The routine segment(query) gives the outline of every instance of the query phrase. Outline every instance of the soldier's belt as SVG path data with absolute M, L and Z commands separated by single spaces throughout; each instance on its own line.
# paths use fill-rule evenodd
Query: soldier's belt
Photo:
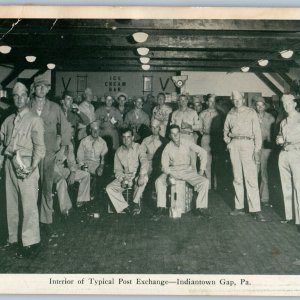
M 232 139 L 245 140 L 252 140 L 253 138 L 246 136 L 234 136 L 236 137 L 232 137 Z

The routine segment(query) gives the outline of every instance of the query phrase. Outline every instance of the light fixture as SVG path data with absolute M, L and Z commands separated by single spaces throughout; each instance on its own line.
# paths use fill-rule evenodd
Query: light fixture
M 294 51 L 292 50 L 284 50 L 279 52 L 282 58 L 288 59 L 292 57 L 294 53 Z
M 134 39 L 137 43 L 142 43 L 146 41 L 148 37 L 148 34 L 143 32 L 137 32 L 132 35 Z
M 26 61 L 30 63 L 35 62 L 36 58 L 36 56 L 27 56 L 25 57 Z
M 2 45 L 4 46 L 0 46 L 0 53 L 5 54 L 7 54 L 11 51 L 11 47 L 9 46 Z
M 47 65 L 48 69 L 52 70 L 53 69 L 57 66 L 56 65 L 52 63 L 48 63 Z
M 118 28 L 116 26 L 111 26 L 113 27 L 110 29 L 115 30 Z
M 241 71 L 246 73 L 247 72 L 250 70 L 250 67 L 246 66 L 242 66 L 244 67 L 241 67 Z
M 140 62 L 143 64 L 148 64 L 150 60 L 150 58 L 148 57 L 140 57 Z
M 142 67 L 142 69 L 146 71 L 150 69 L 150 65 L 147 64 L 143 64 Z
M 258 62 L 259 65 L 263 67 L 267 66 L 269 62 L 267 59 L 260 59 Z
M 137 51 L 139 55 L 144 56 L 148 54 L 149 52 L 149 48 L 141 47 L 142 48 L 137 48 Z

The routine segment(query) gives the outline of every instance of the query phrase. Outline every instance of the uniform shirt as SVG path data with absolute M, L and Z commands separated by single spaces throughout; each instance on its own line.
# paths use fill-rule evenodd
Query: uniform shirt
M 108 151 L 107 145 L 105 141 L 100 137 L 96 137 L 98 138 L 96 139 L 89 135 L 81 140 L 77 153 L 77 160 L 79 165 L 82 166 L 85 162 L 89 161 L 91 162 L 100 163 L 100 158 L 105 156 Z
M 146 113 L 142 110 L 137 110 L 133 109 L 127 113 L 125 117 L 124 124 L 124 126 L 130 126 L 135 128 L 138 130 L 141 125 L 143 124 L 149 126 L 150 124 L 150 120 L 148 114 Z
M 79 110 L 85 114 L 89 119 L 89 121 L 90 123 L 94 121 L 95 121 L 95 110 L 94 106 L 90 103 L 86 101 L 83 101 L 79 106 Z M 80 128 L 82 128 L 87 127 L 83 124 L 80 124 Z
M 192 129 L 182 129 L 182 133 L 192 133 L 195 128 L 198 124 L 198 116 L 197 112 L 193 109 L 187 107 L 186 110 L 182 111 L 181 110 L 177 110 L 173 112 L 171 120 L 171 124 L 175 124 L 179 126 L 181 129 L 182 122 L 185 122 L 192 126 Z
M 255 110 L 248 107 L 244 106 L 238 109 L 232 108 L 227 115 L 224 126 L 224 140 L 228 145 L 233 137 L 247 137 L 253 139 L 255 147 L 255 152 L 257 152 L 261 149 L 262 143 L 262 138 L 260 126 L 257 114 Z
M 259 121 L 261 130 L 262 138 L 262 146 L 263 148 L 270 147 L 270 143 L 272 138 L 272 130 L 273 130 L 272 126 L 274 125 L 275 121 L 275 119 L 270 113 L 264 112 L 262 115 L 258 114 Z M 268 145 L 269 143 L 269 147 Z
M 12 155 L 18 151 L 19 151 L 21 156 L 26 156 L 31 157 L 37 161 L 45 157 L 44 130 L 43 122 L 41 118 L 35 115 L 27 108 L 24 108 L 21 112 L 17 114 L 13 114 L 7 118 L 5 120 L 1 127 L 1 133 L 0 131 L 1 140 L 3 140 L 6 147 L 5 154 Z
M 140 165 L 140 175 L 146 175 L 148 171 L 148 163 L 146 154 L 141 145 L 137 143 L 132 143 L 132 146 L 128 149 L 123 145 L 118 148 L 115 154 L 114 161 L 114 171 L 116 179 L 120 182 L 128 175 L 132 178 L 134 178 Z
M 141 146 L 144 152 L 146 153 L 148 161 L 152 161 L 153 157 L 157 150 L 162 144 L 162 142 L 160 138 L 156 138 L 152 135 L 148 137 L 147 137 L 142 141 Z
M 219 112 L 215 109 L 206 109 L 199 114 L 199 130 L 201 134 L 214 135 L 218 134 L 218 133 L 222 132 L 222 124 Z
M 60 145 L 65 146 L 71 143 L 71 127 L 59 105 L 47 99 L 46 99 L 40 116 L 43 121 L 44 125 L 44 140 L 46 148 L 46 152 L 53 152 L 57 151 L 57 145 L 56 138 L 57 140 L 57 135 L 61 135 L 62 140 Z M 37 109 L 37 105 L 36 100 L 32 100 L 29 106 L 31 112 L 38 116 Z
M 180 139 L 180 144 L 178 147 L 172 140 L 168 143 L 163 151 L 161 160 L 162 166 L 162 171 L 166 174 L 170 174 L 171 176 L 174 171 L 176 174 L 176 167 L 181 168 L 185 168 L 191 165 L 191 151 L 195 152 L 199 156 L 200 160 L 200 169 L 205 171 L 207 163 L 207 154 L 205 150 L 201 147 L 195 144 L 190 141 Z
M 121 114 L 119 110 L 114 107 L 111 107 L 109 111 L 106 108 L 106 106 L 102 107 L 100 107 L 96 110 L 95 115 L 96 120 L 98 120 L 100 121 L 100 125 L 103 129 L 110 128 L 115 128 L 115 124 L 119 125 L 118 126 L 122 125 L 123 122 Z M 112 119 L 112 118 L 118 123 L 113 124 Z
M 162 107 L 158 106 L 157 106 L 153 109 L 152 118 L 157 120 L 161 122 L 160 123 L 165 125 L 166 126 L 168 125 L 169 117 L 172 112 L 172 108 L 167 105 L 164 104 Z
M 293 144 L 300 144 L 300 113 L 296 112 L 293 116 L 289 116 L 283 120 L 280 124 L 280 132 L 282 135 L 285 142 Z

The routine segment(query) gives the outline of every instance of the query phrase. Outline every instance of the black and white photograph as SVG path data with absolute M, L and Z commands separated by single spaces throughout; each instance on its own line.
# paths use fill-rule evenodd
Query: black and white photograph
M 40 275 L 44 282 L 40 293 L 53 293 L 56 287 L 61 293 L 81 293 L 156 294 L 193 294 L 250 294 L 251 289 L 258 294 L 280 294 L 284 292 L 299 295 L 299 277 L 290 275 L 300 275 L 300 9 L 248 10 L 240 8 L 240 12 L 223 8 L 112 8 L 91 7 L 55 8 L 39 15 L 38 6 L 21 11 L 9 9 L 11 15 L 0 12 L 0 276 L 2 280 L 24 275 L 13 287 L 3 286 L 1 292 L 18 293 L 18 286 L 32 275 Z

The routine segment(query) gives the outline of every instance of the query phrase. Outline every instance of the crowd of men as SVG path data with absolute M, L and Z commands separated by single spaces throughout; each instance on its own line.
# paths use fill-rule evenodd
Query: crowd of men
M 274 132 L 275 117 L 266 111 L 267 103 L 263 97 L 257 97 L 254 108 L 246 107 L 243 93 L 232 91 L 232 107 L 227 114 L 217 103 L 215 94 L 208 95 L 205 102 L 195 96 L 190 104 L 188 95 L 180 94 L 175 109 L 165 103 L 165 93 L 159 93 L 155 103 L 152 95 L 146 99 L 137 96 L 131 104 L 126 94 L 120 92 L 115 99 L 109 94 L 102 105 L 95 105 L 93 93 L 90 88 L 85 89 L 82 103 L 74 103 L 74 93 L 65 91 L 59 104 L 49 100 L 46 96 L 50 90 L 50 83 L 42 74 L 35 78 L 29 93 L 26 86 L 18 81 L 14 86 L 12 92 L 15 111 L 2 122 L 0 131 L 2 163 L 6 190 L 6 208 L 8 231 L 8 241 L 2 249 L 16 249 L 17 258 L 31 257 L 40 246 L 40 229 L 44 230 L 49 236 L 53 235 L 53 191 L 55 187 L 61 215 L 67 217 L 73 206 L 70 195 L 70 188 L 76 181 L 78 185 L 75 207 L 80 208 L 95 197 L 93 185 L 104 180 L 103 173 L 106 165 L 113 170 L 113 180 L 105 186 L 106 193 L 116 213 L 125 213 L 133 217 L 141 212 L 143 195 L 147 186 L 154 192 L 156 209 L 153 216 L 155 222 L 167 213 L 167 199 L 168 187 L 182 181 L 193 188 L 195 196 L 195 215 L 210 220 L 213 214 L 208 211 L 210 189 L 217 189 L 219 184 L 217 175 L 225 152 L 229 153 L 232 166 L 235 208 L 230 212 L 231 216 L 245 215 L 245 187 L 248 211 L 256 221 L 266 221 L 261 212 L 261 205 L 270 206 L 268 162 L 275 144 L 281 147 L 278 164 L 280 173 L 285 211 L 284 223 L 293 222 L 293 205 L 295 212 L 295 223 L 300 233 L 300 167 L 300 115 L 296 109 L 295 96 L 283 95 L 281 100 L 286 116 L 281 120 L 279 132 Z M 133 190 L 132 203 L 124 197 L 124 191 Z

